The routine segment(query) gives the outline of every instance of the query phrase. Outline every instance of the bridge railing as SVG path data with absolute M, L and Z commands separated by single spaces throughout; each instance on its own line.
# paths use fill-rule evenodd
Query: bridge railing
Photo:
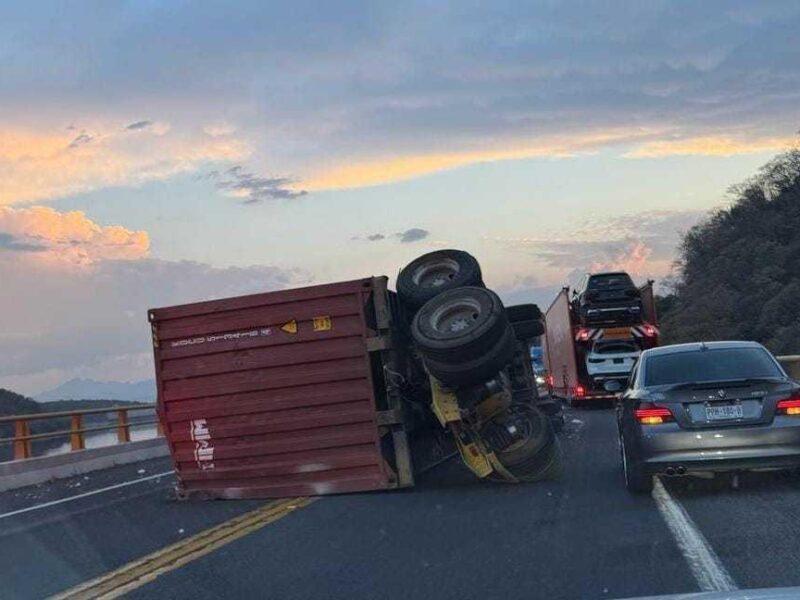
M 86 434 L 90 433 L 116 430 L 118 443 L 131 442 L 130 431 L 132 426 L 157 424 L 157 436 L 164 436 L 158 418 L 130 421 L 129 413 L 146 411 L 155 412 L 155 405 L 142 405 L 140 406 L 114 406 L 102 408 L 64 411 L 60 412 L 38 413 L 0 417 L 0 425 L 7 423 L 14 423 L 14 437 L 0 438 L 0 444 L 13 443 L 15 461 L 32 457 L 32 441 L 61 437 L 69 437 L 71 451 L 81 450 L 85 448 Z M 30 422 L 53 419 L 69 419 L 70 425 L 69 429 L 31 434 Z M 116 412 L 116 423 L 84 426 L 84 416 Z

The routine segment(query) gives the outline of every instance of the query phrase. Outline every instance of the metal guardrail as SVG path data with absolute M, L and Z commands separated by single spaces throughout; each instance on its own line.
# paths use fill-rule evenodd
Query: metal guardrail
M 115 406 L 103 408 L 44 413 L 38 413 L 0 417 L 0 423 L 14 423 L 14 437 L 0 438 L 0 443 L 14 443 L 14 460 L 32 458 L 32 441 L 52 438 L 69 436 L 72 451 L 85 449 L 85 434 L 93 432 L 116 430 L 118 443 L 130 442 L 130 426 L 157 424 L 157 436 L 163 436 L 163 431 L 159 419 L 130 422 L 128 416 L 128 412 L 143 411 L 155 411 L 155 406 L 141 405 L 143 406 Z M 70 418 L 70 429 L 34 434 L 30 434 L 30 421 L 53 419 Z M 83 416 L 89 415 L 115 412 L 117 416 L 116 424 L 87 427 L 83 427 Z

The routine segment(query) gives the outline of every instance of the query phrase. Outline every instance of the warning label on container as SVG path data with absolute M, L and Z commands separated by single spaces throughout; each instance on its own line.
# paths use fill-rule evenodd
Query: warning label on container
M 281 330 L 287 333 L 293 334 L 297 334 L 298 328 L 297 322 L 294 318 L 280 327 Z
M 313 318 L 313 331 L 326 331 L 331 330 L 332 326 L 332 321 L 330 316 L 321 316 Z
M 211 441 L 211 438 L 206 419 L 190 420 L 190 434 L 191 438 L 195 443 L 194 457 L 198 467 L 203 470 L 207 470 L 214 469 L 214 447 Z
M 203 336 L 170 341 L 170 347 L 178 347 L 224 341 L 243 339 L 266 336 L 270 336 L 273 332 L 271 328 L 260 328 L 251 330 Z

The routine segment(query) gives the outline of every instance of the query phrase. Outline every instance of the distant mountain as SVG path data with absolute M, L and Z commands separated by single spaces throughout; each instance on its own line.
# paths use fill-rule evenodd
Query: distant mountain
M 43 392 L 35 396 L 35 400 L 40 402 L 62 400 L 110 400 L 148 402 L 155 402 L 156 394 L 155 380 L 147 380 L 136 382 L 103 382 L 90 379 L 75 378 L 51 390 Z

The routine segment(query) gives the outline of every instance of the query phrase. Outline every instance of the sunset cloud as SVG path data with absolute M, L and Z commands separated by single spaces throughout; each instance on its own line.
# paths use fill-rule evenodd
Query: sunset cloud
M 123 379 L 152 373 L 150 334 L 146 318 L 147 308 L 277 289 L 309 282 L 309 275 L 298 270 L 262 265 L 250 267 L 217 267 L 193 261 L 168 261 L 148 257 L 149 239 L 146 232 L 131 230 L 119 225 L 101 226 L 79 211 L 60 212 L 48 207 L 36 206 L 26 208 L 0 207 L 0 313 L 14 316 L 4 320 L 0 333 L 0 384 L 31 393 L 76 376 L 89 374 L 101 378 L 104 372 Z M 142 355 L 148 357 L 143 366 Z
M 120 226 L 101 226 L 89 219 L 84 213 L 77 211 L 62 213 L 48 207 L 36 206 L 27 208 L 0 207 L 0 243 L 5 238 L 7 249 L 33 253 L 31 259 L 39 263 L 64 266 L 88 266 L 104 260 L 136 260 L 147 256 L 149 248 L 149 237 L 145 231 L 132 231 Z
M 49 199 L 118 185 L 136 185 L 147 181 L 166 178 L 179 173 L 194 170 L 203 164 L 218 161 L 237 161 L 250 155 L 248 144 L 234 138 L 215 138 L 203 133 L 181 133 L 151 125 L 134 128 L 135 135 L 126 127 L 103 125 L 88 128 L 76 135 L 74 131 L 46 131 L 13 129 L 0 123 L 0 205 Z
M 478 163 L 533 158 L 565 158 L 597 150 L 603 146 L 628 143 L 658 135 L 658 130 L 641 127 L 603 130 L 575 135 L 562 135 L 543 138 L 537 143 L 518 147 L 516 142 L 509 142 L 509 148 L 501 146 L 447 153 L 422 154 L 380 158 L 364 157 L 354 157 L 341 165 L 330 168 L 310 177 L 302 182 L 304 188 L 310 190 L 342 189 L 363 187 L 401 181 L 441 171 Z
M 625 154 L 625 158 L 656 158 L 670 156 L 700 155 L 705 156 L 727 156 L 766 152 L 780 152 L 790 147 L 797 141 L 797 137 L 758 138 L 750 139 L 712 136 L 672 140 L 659 140 L 646 143 Z

